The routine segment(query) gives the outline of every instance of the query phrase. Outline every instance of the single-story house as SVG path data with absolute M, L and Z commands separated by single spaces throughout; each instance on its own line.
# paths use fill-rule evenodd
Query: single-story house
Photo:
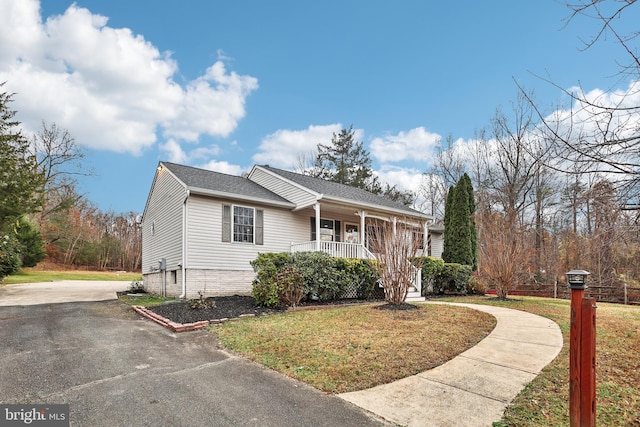
M 418 224 L 414 236 L 421 239 L 423 254 L 440 258 L 442 250 L 442 227 L 430 229 L 433 217 L 381 196 L 353 187 L 263 165 L 255 165 L 247 176 L 234 176 L 168 162 L 159 162 L 143 214 L 142 227 L 142 274 L 145 288 L 151 292 L 184 298 L 196 298 L 201 293 L 206 296 L 250 294 L 255 274 L 250 264 L 262 252 L 324 251 L 336 256 L 356 258 L 371 257 L 367 231 L 381 221 L 410 220 Z

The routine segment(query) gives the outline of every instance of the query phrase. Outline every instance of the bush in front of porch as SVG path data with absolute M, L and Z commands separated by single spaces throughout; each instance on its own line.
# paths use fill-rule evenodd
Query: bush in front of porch
M 304 277 L 304 287 L 303 300 L 329 301 L 348 298 L 368 299 L 373 297 L 376 289 L 376 284 L 379 278 L 371 260 L 336 258 L 321 252 L 300 252 L 293 255 L 286 253 L 261 253 L 251 264 L 257 274 L 253 284 L 253 294 L 257 304 L 269 307 L 288 305 L 284 296 L 286 291 L 277 276 L 289 267 Z
M 445 263 L 441 258 L 427 257 L 421 257 L 422 265 L 422 293 L 424 297 L 430 294 L 443 294 L 447 292 L 465 295 L 469 293 L 477 293 L 479 288 L 472 279 L 472 266 L 455 263 Z

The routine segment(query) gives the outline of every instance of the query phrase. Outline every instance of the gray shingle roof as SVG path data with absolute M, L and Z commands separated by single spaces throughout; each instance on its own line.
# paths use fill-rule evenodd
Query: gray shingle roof
M 208 170 L 166 162 L 160 163 L 170 171 L 189 188 L 241 196 L 256 199 L 260 199 L 269 202 L 273 202 L 291 204 L 287 200 L 252 181 L 244 177 L 225 174 Z
M 425 214 L 383 196 L 377 195 L 362 189 L 301 174 L 271 167 L 266 164 L 261 167 L 315 192 L 322 194 L 328 198 L 335 198 L 348 200 L 374 206 L 379 206 L 401 211 L 411 215 L 425 216 Z

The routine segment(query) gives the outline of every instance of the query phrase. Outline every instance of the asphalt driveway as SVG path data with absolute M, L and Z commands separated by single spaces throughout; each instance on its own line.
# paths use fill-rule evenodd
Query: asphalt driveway
M 175 334 L 138 316 L 127 306 L 117 301 L 109 300 L 97 302 L 78 302 L 0 306 L 0 403 L 70 403 L 71 426 L 228 426 L 369 426 L 388 425 L 353 405 L 335 396 L 325 394 L 225 351 L 219 347 L 215 335 L 204 331 Z M 0 300 L 4 299 L 5 287 L 0 290 Z
M 113 300 L 117 298 L 116 292 L 127 290 L 130 286 L 130 281 L 95 281 L 64 280 L 57 281 L 10 285 L 0 286 L 0 306 L 29 305 L 34 305 L 51 303 Z

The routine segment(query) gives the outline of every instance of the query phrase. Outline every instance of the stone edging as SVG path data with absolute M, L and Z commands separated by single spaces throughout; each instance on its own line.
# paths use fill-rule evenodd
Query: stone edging
M 220 324 L 234 319 L 223 318 L 223 319 L 206 320 L 192 323 L 183 324 L 171 321 L 171 320 L 159 315 L 148 309 L 142 306 L 132 306 L 133 310 L 144 317 L 174 332 L 183 332 L 199 330 L 205 328 L 211 324 Z M 241 318 L 250 317 L 254 317 L 254 314 L 244 314 L 239 316 Z

